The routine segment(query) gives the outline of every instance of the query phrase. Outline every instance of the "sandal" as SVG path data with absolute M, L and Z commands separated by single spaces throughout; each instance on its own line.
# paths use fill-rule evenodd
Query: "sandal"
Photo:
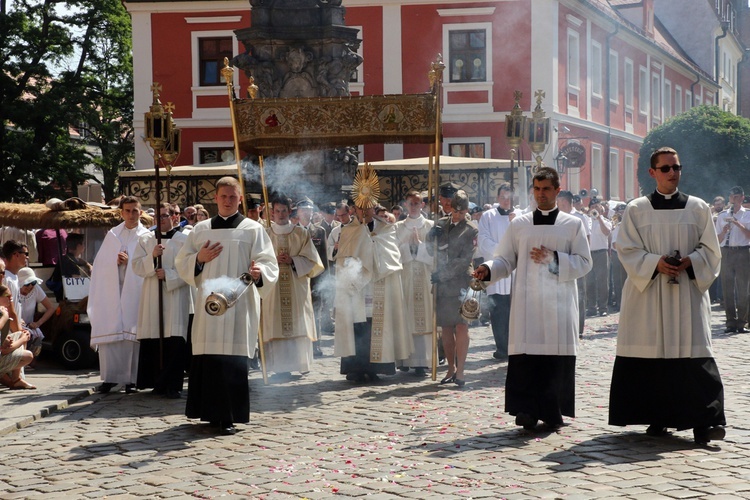
M 13 390 L 33 390 L 37 389 L 37 387 L 31 384 L 30 384 L 23 379 L 19 378 L 19 379 L 15 380 L 12 385 L 11 388 Z

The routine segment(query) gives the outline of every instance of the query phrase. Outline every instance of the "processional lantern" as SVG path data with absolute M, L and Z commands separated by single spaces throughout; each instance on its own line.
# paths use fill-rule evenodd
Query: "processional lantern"
M 517 90 L 514 93 L 514 97 L 515 103 L 509 115 L 506 115 L 506 138 L 511 150 L 511 154 L 513 157 L 523 139 L 525 126 L 524 126 L 526 118 L 520 106 L 520 100 L 523 95 L 521 91 Z
M 549 143 L 550 129 L 550 119 L 541 107 L 542 101 L 546 94 L 541 90 L 535 91 L 536 105 L 531 117 L 526 119 L 526 137 L 530 148 L 535 155 L 536 163 L 535 171 L 542 167 L 542 159 L 541 155 L 544 151 Z

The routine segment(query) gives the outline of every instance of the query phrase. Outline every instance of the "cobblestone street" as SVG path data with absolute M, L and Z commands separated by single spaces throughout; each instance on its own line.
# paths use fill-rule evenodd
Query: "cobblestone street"
M 56 380 L 68 383 L 37 391 L 0 391 L 3 421 L 12 418 L 18 428 L 0 435 L 4 465 L 0 473 L 0 497 L 5 499 L 41 496 L 48 498 L 104 497 L 197 498 L 233 497 L 253 499 L 355 497 L 382 498 L 750 498 L 750 437 L 748 429 L 749 335 L 723 334 L 723 313 L 715 307 L 712 319 L 715 351 L 725 386 L 728 428 L 726 441 L 698 447 L 687 430 L 664 438 L 647 438 L 642 427 L 622 428 L 607 426 L 607 408 L 618 315 L 589 319 L 577 362 L 577 417 L 557 432 L 524 433 L 503 410 L 505 363 L 491 359 L 494 344 L 488 327 L 472 327 L 465 388 L 459 389 L 401 372 L 372 385 L 353 385 L 338 374 L 339 359 L 333 357 L 333 336 L 323 336 L 324 359 L 316 360 L 316 372 L 283 381 L 270 377 L 266 387 L 259 371 L 251 372 L 251 424 L 238 426 L 240 433 L 228 437 L 218 436 L 206 425 L 189 421 L 183 416 L 185 400 L 168 400 L 143 392 L 127 395 L 123 392 L 102 395 L 90 393 L 97 376 L 59 373 Z M 67 387 L 69 404 L 36 421 L 20 415 L 19 406 L 41 400 L 51 401 Z M 32 384 L 42 380 L 45 374 L 40 368 L 27 375 Z

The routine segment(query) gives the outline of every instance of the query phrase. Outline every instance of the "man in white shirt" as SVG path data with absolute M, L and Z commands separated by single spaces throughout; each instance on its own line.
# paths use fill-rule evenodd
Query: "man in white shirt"
M 586 233 L 586 238 L 590 241 L 591 232 L 590 223 L 590 219 L 584 214 L 577 210 L 573 206 L 573 201 L 575 197 L 570 191 L 561 191 L 558 196 L 557 201 L 558 206 L 561 211 L 573 215 L 581 220 L 584 226 Z M 583 337 L 585 317 L 586 291 L 586 277 L 581 277 L 576 280 L 579 309 L 579 338 Z
M 726 316 L 726 333 L 745 333 L 749 331 L 745 328 L 748 321 L 748 309 L 750 298 L 750 230 L 750 212 L 742 206 L 744 195 L 743 187 L 735 186 L 729 190 L 730 207 L 718 215 L 715 225 L 719 241 L 721 245 L 722 261 L 720 276 L 724 299 L 724 305 Z
M 612 227 L 611 221 L 606 216 L 606 209 L 598 199 L 592 198 L 589 209 L 589 217 L 591 221 L 590 240 L 591 255 L 593 264 L 592 270 L 586 277 L 586 299 L 587 315 L 592 316 L 606 316 L 608 312 L 609 288 L 609 237 Z

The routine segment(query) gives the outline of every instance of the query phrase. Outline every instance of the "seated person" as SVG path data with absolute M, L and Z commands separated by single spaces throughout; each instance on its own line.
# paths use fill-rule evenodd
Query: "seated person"
M 76 233 L 71 233 L 67 235 L 66 246 L 67 252 L 55 269 L 51 277 L 47 282 L 47 286 L 55 295 L 58 302 L 63 300 L 62 277 L 90 277 L 91 273 L 91 265 L 82 258 L 83 253 L 85 249 L 84 235 Z
M 0 383 L 12 389 L 36 389 L 36 387 L 24 380 L 21 375 L 22 368 L 33 361 L 33 354 L 24 348 L 30 337 L 29 331 L 18 331 L 10 334 L 10 324 L 9 309 L 11 305 L 11 292 L 5 285 L 0 285 L 0 370 Z
M 34 357 L 38 357 L 42 347 L 42 341 L 44 336 L 39 327 L 43 324 L 54 314 L 55 310 L 50 300 L 40 286 L 42 280 L 36 277 L 32 268 L 24 267 L 19 270 L 18 275 L 18 284 L 20 288 L 19 307 L 19 313 L 23 323 L 23 327 L 30 332 L 30 340 L 26 348 L 33 353 Z M 37 321 L 35 318 L 38 303 L 41 303 L 45 309 L 44 313 Z

